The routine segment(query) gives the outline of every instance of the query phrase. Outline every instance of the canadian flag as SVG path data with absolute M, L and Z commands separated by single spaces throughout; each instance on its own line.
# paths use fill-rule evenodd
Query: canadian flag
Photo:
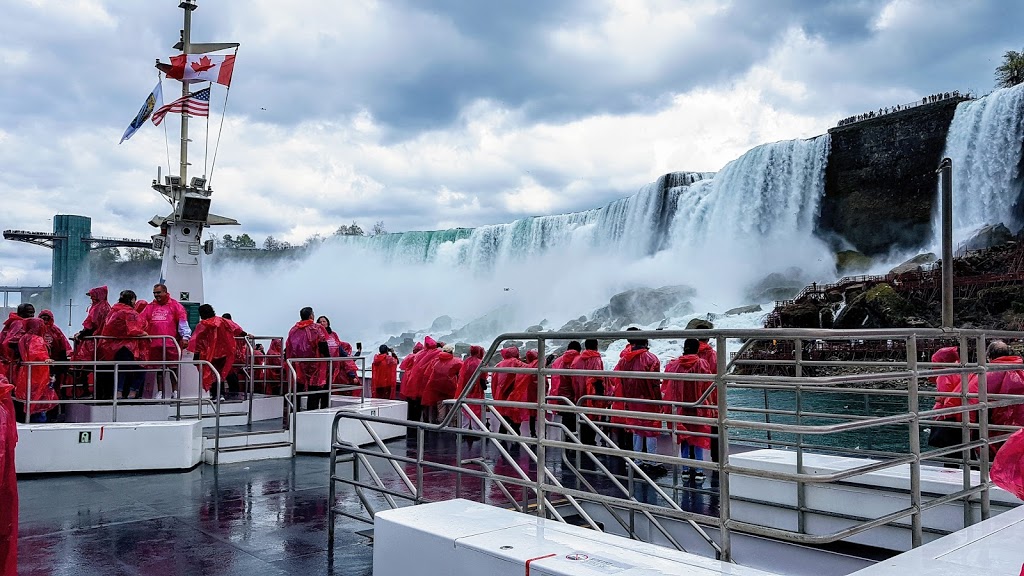
M 181 54 L 170 58 L 171 62 L 169 67 L 164 68 L 167 77 L 185 82 L 198 81 L 208 81 L 227 86 L 230 85 L 235 59 L 234 55 Z

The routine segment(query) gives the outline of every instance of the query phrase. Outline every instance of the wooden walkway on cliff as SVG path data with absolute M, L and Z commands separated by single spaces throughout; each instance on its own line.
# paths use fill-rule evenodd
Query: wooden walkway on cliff
M 843 277 L 834 283 L 821 285 L 814 283 L 806 287 L 792 299 L 775 302 L 775 308 L 764 317 L 764 328 L 782 328 L 781 311 L 786 307 L 812 300 L 819 302 L 848 302 L 850 297 L 870 289 L 879 284 L 889 284 L 899 295 L 916 297 L 928 302 L 941 298 L 941 267 L 938 262 L 927 268 L 898 273 L 894 272 L 884 275 L 863 275 Z M 1014 251 L 1011 264 L 1006 272 L 965 276 L 954 276 L 954 298 L 972 298 L 980 289 L 998 286 L 1024 284 L 1024 244 L 1020 244 Z M 973 250 L 959 253 L 957 259 L 985 252 L 985 250 Z

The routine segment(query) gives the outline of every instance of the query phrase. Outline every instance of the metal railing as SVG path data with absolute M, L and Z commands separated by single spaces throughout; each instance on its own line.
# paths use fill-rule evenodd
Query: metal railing
M 438 425 L 350 412 L 338 412 L 333 423 L 330 475 L 330 538 L 336 514 L 371 522 L 376 511 L 366 491 L 384 494 L 387 507 L 397 507 L 396 498 L 424 503 L 423 471 L 443 471 L 455 476 L 455 494 L 460 494 L 462 476 L 479 477 L 496 484 L 515 509 L 526 509 L 507 488 L 518 487 L 521 500 L 534 500 L 536 515 L 560 519 L 553 497 L 565 498 L 575 510 L 587 502 L 629 512 L 629 519 L 612 514 L 634 539 L 633 515 L 688 522 L 723 560 L 731 560 L 731 533 L 738 532 L 809 545 L 827 544 L 885 525 L 909 518 L 912 547 L 921 545 L 924 531 L 922 515 L 926 510 L 960 500 L 964 505 L 964 526 L 974 521 L 973 506 L 977 499 L 982 519 L 990 517 L 990 448 L 1016 427 L 989 423 L 989 411 L 1024 402 L 1021 396 L 988 394 L 986 376 L 993 371 L 1022 370 L 1024 366 L 969 361 L 973 350 L 985 350 L 989 339 L 1023 340 L 1024 333 L 971 330 L 846 330 L 777 329 L 773 330 L 698 330 L 574 333 L 513 333 L 497 337 L 459 398 L 449 401 L 454 407 Z M 538 357 L 544 358 L 547 341 L 584 338 L 674 340 L 681 346 L 684 338 L 713 339 L 721 360 L 716 374 L 691 374 L 553 369 L 540 364 L 535 368 L 499 368 L 486 366 L 505 340 L 537 341 Z M 849 526 L 826 534 L 807 532 L 806 518 L 817 511 L 807 505 L 808 486 L 855 482 L 860 475 L 909 465 L 908 507 L 872 519 L 848 515 Z M 704 382 L 711 386 L 693 403 L 627 399 L 660 407 L 663 413 L 583 406 L 569 399 L 546 395 L 548 376 L 582 376 Z M 795 483 L 797 493 L 798 530 L 785 530 L 738 520 L 730 512 L 730 478 L 736 475 Z M 610 433 L 615 429 L 651 430 L 674 440 L 676 424 L 712 426 L 712 433 L 685 432 L 689 435 L 718 438 L 718 451 L 711 462 L 635 451 L 615 444 Z M 710 468 L 718 478 L 719 515 L 715 516 L 682 509 L 667 492 L 705 489 L 658 482 L 639 461 L 656 462 L 676 470 L 681 466 Z M 804 344 L 819 340 L 889 340 L 901 342 L 906 354 L 905 360 L 839 362 L 802 359 Z M 481 459 L 463 459 L 459 440 L 454 465 L 425 459 L 424 435 L 446 433 L 477 438 L 492 446 L 497 463 L 510 466 L 514 474 L 503 474 Z M 483 375 L 503 373 L 536 375 L 538 402 L 525 402 L 467 399 L 466 395 Z M 763 470 L 729 463 L 730 443 L 737 441 L 780 447 L 796 452 L 796 472 Z M 769 360 L 724 360 L 729 339 L 792 342 L 792 357 Z M 938 497 L 922 494 L 921 465 L 923 461 L 959 466 L 963 473 L 962 489 Z M 816 407 L 814 402 L 831 394 L 899 399 L 903 407 L 882 415 Z M 836 453 L 864 458 L 864 464 L 828 474 L 810 473 L 804 464 L 807 454 Z M 411 453 L 394 453 L 373 429 L 374 424 L 406 425 L 417 438 Z M 537 438 L 521 436 L 497 413 L 497 408 L 527 408 L 537 415 Z M 959 426 L 962 443 L 945 448 L 922 447 L 922 435 L 927 426 Z M 827 442 L 854 433 L 895 440 L 898 448 L 836 446 Z M 373 441 L 368 449 L 337 437 L 342 419 L 359 422 Z M 545 413 L 577 418 L 577 429 L 592 428 L 601 446 L 586 445 L 560 422 L 547 423 Z M 471 418 L 470 428 L 458 428 L 454 418 L 476 404 L 501 424 L 498 432 L 489 431 L 479 418 Z M 353 513 L 335 504 L 338 484 L 355 488 L 367 516 Z M 963 361 L 957 365 L 923 362 L 938 346 L 958 345 Z M 576 480 L 576 487 L 563 486 L 548 467 L 548 451 L 560 452 L 562 465 Z M 538 471 L 533 475 L 523 470 L 500 443 L 523 445 Z M 937 393 L 925 378 L 961 374 L 961 391 Z M 396 472 L 398 484 L 389 486 L 369 464 L 371 458 L 385 459 Z M 793 376 L 749 374 L 753 365 L 792 367 Z M 764 407 L 730 403 L 731 396 L 765 394 Z M 789 408 L 769 408 L 768 394 L 791 394 L 795 400 Z M 930 406 L 934 398 L 960 398 L 960 406 L 935 409 Z M 639 484 L 655 492 L 654 502 L 640 501 L 633 492 Z M 679 409 L 699 407 L 712 410 L 716 417 L 683 415 Z M 613 418 L 659 421 L 658 427 L 607 421 Z M 625 462 L 626 474 L 613 473 L 600 459 Z M 838 375 L 808 376 L 803 372 L 809 368 L 847 371 Z M 622 396 L 588 396 L 579 400 L 623 401 Z M 338 463 L 352 462 L 351 478 L 339 474 Z M 614 486 L 610 495 L 590 481 L 598 478 Z M 571 460 L 593 461 L 595 470 L 583 470 Z M 564 439 L 548 438 L 548 426 L 556 427 Z M 713 542 L 703 527 L 716 528 L 719 540 Z M 967 384 L 976 377 L 978 393 L 969 392 Z M 415 466 L 415 481 L 401 467 Z M 708 404 L 712 390 L 717 392 L 717 404 Z M 369 472 L 369 481 L 360 480 L 360 470 Z M 971 468 L 979 470 L 978 481 L 972 480 Z M 594 519 L 580 514 L 589 525 Z
M 124 361 L 84 361 L 80 360 L 58 361 L 24 361 L 17 364 L 26 371 L 26 395 L 24 399 L 16 398 L 24 407 L 26 424 L 30 424 L 33 404 L 56 405 L 73 405 L 77 404 L 98 406 L 111 405 L 111 421 L 117 422 L 118 406 L 135 405 L 163 405 L 176 407 L 179 419 L 182 404 L 196 404 L 197 419 L 203 420 L 203 404 L 211 406 L 215 420 L 214 439 L 214 465 L 218 463 L 218 458 L 220 439 L 221 398 L 222 383 L 219 373 L 210 362 L 203 360 L 189 360 L 164 361 L 160 364 L 177 367 L 191 366 L 200 371 L 202 367 L 209 367 L 214 377 L 211 396 L 204 398 L 200 391 L 195 398 L 163 398 L 159 399 L 135 398 L 118 398 L 117 383 L 121 374 L 129 372 L 140 373 L 166 370 L 164 366 L 152 368 L 123 369 Z M 57 366 L 90 367 L 100 373 L 106 366 L 112 369 L 110 373 L 113 379 L 113 398 L 103 399 L 95 397 L 97 383 L 94 383 L 94 396 L 90 398 L 71 398 L 33 399 L 33 370 L 44 368 L 49 372 L 50 368 Z M 145 361 L 131 361 L 141 363 Z

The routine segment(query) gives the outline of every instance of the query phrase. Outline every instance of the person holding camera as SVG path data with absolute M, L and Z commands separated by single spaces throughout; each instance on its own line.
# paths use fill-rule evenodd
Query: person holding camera
M 383 399 L 392 399 L 395 391 L 397 380 L 398 357 L 394 350 L 383 343 L 379 348 L 379 353 L 374 356 L 372 363 L 371 382 L 373 389 L 373 397 Z

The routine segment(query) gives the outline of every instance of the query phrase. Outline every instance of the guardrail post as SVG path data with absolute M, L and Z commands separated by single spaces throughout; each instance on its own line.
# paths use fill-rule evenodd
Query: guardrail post
M 547 389 L 545 375 L 546 362 L 545 345 L 545 340 L 543 336 L 538 335 L 537 392 L 536 423 L 537 441 L 537 459 L 536 480 L 537 502 L 537 513 L 539 517 L 545 518 L 547 511 L 544 505 L 545 498 L 544 485 L 546 478 L 546 419 L 541 405 L 546 402 Z
M 801 480 L 797 480 L 797 500 L 798 532 L 806 535 L 806 484 Z M 798 378 L 802 377 L 803 348 L 802 339 L 798 338 L 794 340 L 794 376 Z M 795 385 L 795 417 L 797 426 L 802 425 L 802 386 L 798 381 Z M 804 474 L 803 457 L 803 435 L 798 433 L 796 437 L 796 474 Z
M 908 391 L 908 410 L 914 416 L 909 424 L 909 446 L 914 459 L 910 464 L 911 504 L 913 511 L 911 518 L 912 528 L 912 546 L 916 548 L 922 545 L 922 512 L 920 508 L 922 502 L 921 487 L 921 463 L 919 385 L 917 360 L 918 356 L 916 335 L 912 335 L 907 338 L 906 346 L 908 367 L 911 373 Z
M 989 419 L 989 411 L 986 405 L 988 400 L 987 395 L 987 349 L 985 345 L 985 336 L 978 336 L 978 364 L 982 369 L 978 376 L 978 402 L 981 407 L 978 412 L 979 436 L 987 441 L 979 448 L 980 485 L 987 487 L 981 491 L 981 516 L 983 521 L 990 517 L 990 494 L 987 486 L 990 480 L 989 473 L 989 457 L 990 453 L 988 441 L 989 433 L 988 427 Z
M 731 562 L 731 529 L 729 525 L 731 516 L 730 501 L 729 458 L 729 438 L 726 423 L 728 407 L 728 385 L 725 377 L 728 361 L 726 354 L 727 345 L 725 336 L 716 336 L 716 352 L 722 360 L 717 363 L 716 385 L 717 389 L 718 415 L 718 458 L 720 470 L 719 489 L 720 538 L 721 560 L 727 562 Z

